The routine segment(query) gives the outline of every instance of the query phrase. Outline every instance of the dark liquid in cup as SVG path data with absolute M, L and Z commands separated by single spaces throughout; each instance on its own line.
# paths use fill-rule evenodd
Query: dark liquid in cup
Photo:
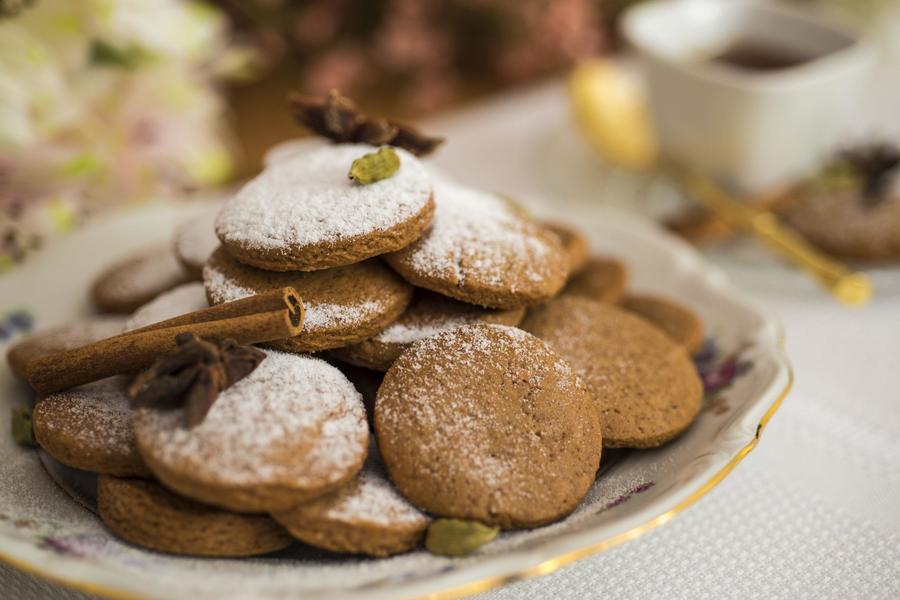
M 739 41 L 731 45 L 719 54 L 712 56 L 709 60 L 714 63 L 721 65 L 748 71 L 771 71 L 785 69 L 798 66 L 812 60 L 814 56 L 803 54 L 796 51 L 751 41 Z

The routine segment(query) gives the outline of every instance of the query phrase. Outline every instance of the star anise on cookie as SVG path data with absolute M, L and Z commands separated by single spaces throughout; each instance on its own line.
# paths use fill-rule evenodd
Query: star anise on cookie
M 850 171 L 861 192 L 860 201 L 867 207 L 871 208 L 876 206 L 888 197 L 891 183 L 894 177 L 900 173 L 900 150 L 895 146 L 885 143 L 875 143 L 849 149 L 840 153 L 836 162 Z
M 389 145 L 404 149 L 417 156 L 424 156 L 434 151 L 444 140 L 440 138 L 426 135 L 411 126 L 383 118 L 369 116 L 361 112 L 349 98 L 342 96 L 337 90 L 333 90 L 323 98 L 294 94 L 289 98 L 295 117 L 299 123 L 315 134 L 339 143 L 366 143 L 374 146 Z
M 136 406 L 169 407 L 183 406 L 186 424 L 189 428 L 201 423 L 221 392 L 250 374 L 266 357 L 265 353 L 255 347 L 238 345 L 233 339 L 220 342 L 210 342 L 188 332 L 176 336 L 177 349 L 172 353 L 157 359 L 155 363 L 135 377 L 128 389 L 128 395 Z

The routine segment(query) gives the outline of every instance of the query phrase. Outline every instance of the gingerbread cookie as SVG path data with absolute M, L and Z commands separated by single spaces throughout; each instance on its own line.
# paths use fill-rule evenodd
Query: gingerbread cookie
M 545 341 L 573 366 L 587 386 L 600 416 L 605 446 L 642 448 L 659 446 L 680 434 L 694 421 L 700 409 L 703 391 L 701 382 L 694 366 L 684 348 L 648 322 L 619 308 L 581 297 L 561 296 L 531 311 L 521 326 Z
M 204 282 L 209 300 L 213 305 L 287 286 L 293 287 L 300 294 L 306 311 L 303 331 L 297 337 L 268 343 L 269 347 L 291 352 L 304 353 L 339 347 L 361 341 L 374 335 L 399 317 L 408 305 L 412 296 L 412 288 L 377 259 L 333 269 L 305 273 L 301 272 L 283 273 L 266 272 L 243 264 L 234 259 L 221 247 L 210 258 L 204 270 Z
M 263 167 L 269 167 L 287 158 L 292 158 L 307 153 L 312 150 L 328 145 L 332 144 L 332 142 L 320 137 L 309 136 L 305 137 L 286 140 L 278 143 L 266 150 L 262 158 Z
M 410 283 L 468 303 L 497 308 L 517 308 L 538 303 L 554 295 L 562 288 L 569 271 L 569 256 L 558 237 L 513 209 L 505 202 L 494 195 L 438 179 L 435 183 L 435 199 L 437 206 L 433 225 L 421 238 L 407 248 L 386 256 L 388 263 Z
M 57 352 L 69 350 L 121 333 L 125 322 L 125 318 L 118 316 L 98 316 L 45 329 L 28 336 L 11 346 L 7 354 L 7 360 L 13 375 L 22 380 L 26 380 L 26 368 L 28 363 L 35 358 Z
M 436 515 L 474 520 L 506 528 L 533 527 L 559 519 L 573 510 L 592 485 L 599 465 L 601 449 L 601 433 L 598 414 L 577 375 L 561 357 L 534 336 L 513 327 L 481 324 L 457 328 L 418 342 L 401 355 L 386 374 L 376 400 L 375 426 L 378 445 L 391 478 L 405 497 L 421 509 Z
M 61 463 L 82 470 L 119 476 L 148 476 L 149 472 L 137 450 L 132 425 L 132 411 L 126 391 L 128 382 L 126 377 L 113 377 L 45 397 L 38 401 L 33 412 L 33 422 L 35 437 L 44 450 Z
M 138 329 L 188 313 L 203 309 L 209 306 L 205 289 L 202 283 L 196 282 L 190 282 L 179 286 L 163 294 L 141 307 L 126 321 L 124 331 L 130 331 Z
M 597 257 L 591 257 L 582 269 L 571 278 L 563 290 L 563 294 L 587 297 L 601 302 L 613 304 L 619 301 L 625 291 L 627 279 L 627 270 L 624 264 L 614 259 Z
M 786 222 L 808 240 L 828 253 L 841 258 L 864 260 L 891 260 L 900 258 L 900 183 L 891 191 L 886 191 L 884 199 L 869 202 L 856 190 L 834 190 L 809 193 L 782 210 Z
M 272 514 L 274 519 L 286 528 L 293 536 L 307 544 L 335 552 L 362 554 L 382 557 L 407 551 L 414 547 L 422 537 L 431 520 L 400 495 L 389 480 L 373 445 L 363 469 L 355 478 L 335 492 L 289 510 Z
M 453 300 L 444 296 L 420 289 L 416 291 L 412 302 L 407 309 L 399 318 L 373 337 L 356 344 L 333 350 L 332 354 L 342 360 L 353 364 L 385 372 L 401 353 L 413 343 L 452 328 L 481 322 L 515 326 L 524 318 L 524 308 L 504 310 L 487 309 Z
M 217 235 L 230 254 L 242 262 L 259 268 L 280 271 L 310 271 L 351 264 L 375 256 L 403 248 L 419 237 L 431 221 L 434 211 L 430 178 L 418 160 L 406 151 L 395 149 L 402 165 L 391 177 L 366 185 L 356 184 L 348 178 L 348 172 L 354 160 L 377 149 L 357 143 L 322 146 L 273 163 L 224 205 L 216 221 Z
M 161 293 L 190 280 L 190 276 L 185 271 L 169 248 L 161 247 L 139 252 L 114 264 L 101 273 L 92 286 L 92 298 L 97 307 L 105 312 L 118 313 L 130 313 L 151 300 Z
M 689 354 L 695 354 L 703 344 L 703 323 L 697 314 L 689 308 L 680 303 L 670 299 L 646 294 L 628 294 L 620 301 L 620 306 L 648 321 L 664 332 L 675 341 L 685 347 Z
M 101 476 L 98 480 L 97 501 L 99 514 L 104 523 L 114 534 L 131 543 L 157 551 L 194 556 L 227 557 L 253 556 L 273 552 L 289 546 L 293 541 L 284 529 L 267 516 L 238 514 L 200 504 L 174 494 L 152 481 Z
M 221 393 L 202 422 L 192 428 L 186 426 L 182 409 L 139 408 L 135 414 L 134 429 L 140 453 L 157 478 L 168 487 L 197 501 L 241 512 L 284 510 L 335 490 L 355 475 L 365 459 L 369 437 L 364 408 L 358 392 L 338 370 L 319 359 L 266 350 L 267 356 L 252 373 Z
M 199 280 L 202 275 L 202 269 L 210 255 L 220 244 L 215 232 L 215 221 L 221 206 L 217 204 L 213 204 L 177 228 L 175 232 L 173 241 L 174 253 L 184 268 L 190 275 Z
M 570 259 L 570 277 L 584 268 L 588 261 L 590 250 L 590 245 L 586 236 L 579 230 L 573 226 L 556 221 L 544 221 L 541 224 L 557 236 L 568 254 Z

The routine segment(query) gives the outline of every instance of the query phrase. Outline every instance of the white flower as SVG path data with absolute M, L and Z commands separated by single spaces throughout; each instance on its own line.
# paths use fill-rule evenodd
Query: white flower
M 137 47 L 153 55 L 176 61 L 205 61 L 223 47 L 222 35 L 225 30 L 226 22 L 222 14 L 202 3 L 177 0 L 80 0 L 90 7 L 89 27 L 93 36 L 119 48 Z

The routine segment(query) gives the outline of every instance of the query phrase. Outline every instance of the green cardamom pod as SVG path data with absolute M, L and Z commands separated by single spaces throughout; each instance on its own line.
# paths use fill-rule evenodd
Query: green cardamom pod
M 33 430 L 32 413 L 30 408 L 22 406 L 12 408 L 11 419 L 11 428 L 12 436 L 15 442 L 22 445 L 33 446 L 37 445 Z
M 456 519 L 437 519 L 430 524 L 427 531 L 425 544 L 428 551 L 437 555 L 458 557 L 468 555 L 494 539 L 499 531 L 499 527 L 491 527 L 475 521 Z
M 854 165 L 848 161 L 841 160 L 835 161 L 824 168 L 814 177 L 812 183 L 818 189 L 825 191 L 853 189 L 860 189 L 864 183 L 862 175 Z
M 400 158 L 392 147 L 382 147 L 376 152 L 366 154 L 354 160 L 348 174 L 350 179 L 364 185 L 372 183 L 389 178 L 395 174 L 400 168 Z

